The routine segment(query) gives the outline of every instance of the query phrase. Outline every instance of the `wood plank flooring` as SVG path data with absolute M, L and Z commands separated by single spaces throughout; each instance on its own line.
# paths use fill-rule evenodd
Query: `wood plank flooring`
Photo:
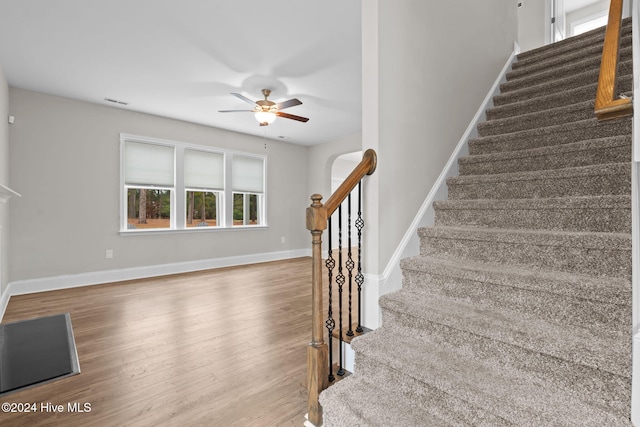
M 12 297 L 2 322 L 7 322 L 66 312 L 71 314 L 81 369 L 80 374 L 0 398 L 0 402 L 37 403 L 37 413 L 0 413 L 1 426 L 302 426 L 306 410 L 306 346 L 310 340 L 311 320 L 310 257 L 245 266 Z M 67 403 L 90 403 L 90 412 L 67 413 Z M 48 402 L 66 407 L 64 413 L 43 413 L 40 406 Z

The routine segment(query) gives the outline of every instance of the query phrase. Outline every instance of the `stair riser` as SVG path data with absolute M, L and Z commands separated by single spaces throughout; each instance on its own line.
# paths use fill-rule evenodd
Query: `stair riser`
M 435 226 L 463 226 L 487 228 L 548 230 L 630 233 L 631 229 L 631 207 L 627 209 L 564 209 L 560 210 L 502 209 L 435 209 Z
M 479 407 L 445 392 L 434 386 L 392 369 L 376 360 L 356 353 L 356 367 L 359 375 L 370 375 L 369 378 L 376 378 L 377 384 L 390 384 L 389 393 L 401 393 L 433 415 L 443 420 L 443 425 L 462 426 L 484 426 L 488 427 L 499 426 L 513 426 L 510 422 L 486 411 Z
M 576 364 L 514 346 L 479 337 L 434 323 L 428 322 L 424 329 L 416 330 L 415 336 L 407 339 L 424 340 L 440 343 L 443 351 L 447 349 L 458 354 L 468 354 L 475 358 L 482 358 L 484 363 L 502 367 L 504 371 L 514 372 L 531 382 L 546 382 L 548 386 L 565 390 L 572 396 L 565 404 L 569 404 L 579 399 L 606 409 L 600 412 L 599 424 L 583 424 L 587 425 L 611 425 L 605 421 L 613 416 L 625 416 L 628 410 L 624 403 L 629 401 L 628 383 L 629 379 Z M 466 401 L 467 408 L 486 408 L 497 416 L 517 425 L 529 425 L 525 421 L 539 416 L 538 425 L 553 425 L 553 416 L 545 411 L 541 414 L 534 414 L 525 406 L 506 405 L 499 408 L 479 390 L 461 390 L 435 376 L 418 373 L 411 374 L 402 372 L 397 367 L 369 356 L 366 351 L 356 351 L 356 369 L 359 375 L 364 375 L 370 378 L 380 378 L 382 383 L 388 383 L 394 388 L 401 384 L 406 393 L 424 394 L 426 397 L 436 395 L 432 390 L 442 390 L 448 394 L 454 394 L 461 400 Z M 389 320 L 394 324 L 404 324 L 414 321 L 423 326 L 423 322 L 394 312 L 389 314 Z M 614 396 L 604 402 L 603 396 Z M 528 400 L 534 397 L 521 396 Z M 551 376 L 550 371 L 557 374 Z
M 632 298 L 631 283 L 626 279 L 596 278 L 569 273 L 561 274 L 554 272 L 543 273 L 519 268 L 506 268 L 499 266 L 481 264 L 477 265 L 468 260 L 463 264 L 456 262 L 448 262 L 432 258 L 425 258 L 417 256 L 400 261 L 402 270 L 422 271 L 429 276 L 449 277 L 472 282 L 480 281 L 506 287 L 514 286 L 523 289 L 538 292 L 548 292 L 556 294 L 563 298 L 580 298 L 618 305 L 628 305 Z
M 623 195 L 630 194 L 630 173 L 621 173 L 619 174 L 585 175 L 578 175 L 571 177 L 564 177 L 560 179 L 556 177 L 540 177 L 523 180 L 516 180 L 507 182 L 501 181 L 478 181 L 466 180 L 463 184 L 462 180 L 447 180 L 449 200 L 476 199 L 509 199 L 587 196 L 612 195 Z
M 631 143 L 629 139 L 598 142 L 555 146 L 543 151 L 527 152 L 518 157 L 512 156 L 493 156 L 489 158 L 481 158 L 470 156 L 459 159 L 459 172 L 460 176 L 469 175 L 484 175 L 545 170 L 577 167 L 593 165 L 604 163 L 621 163 L 631 160 Z
M 597 88 L 597 84 L 584 86 L 560 93 L 553 94 L 544 98 L 538 98 L 510 104 L 505 106 L 489 108 L 486 112 L 486 120 L 494 120 L 517 116 L 538 111 L 542 111 L 574 104 L 576 103 L 594 100 Z M 631 80 L 630 76 L 624 78 L 628 81 L 624 85 L 631 87 Z
M 552 126 L 542 129 L 531 130 L 507 135 L 502 135 L 472 139 L 469 143 L 469 151 L 470 155 L 490 154 L 495 153 L 522 150 L 566 144 L 619 135 L 631 135 L 632 120 L 628 119 L 599 122 L 594 118 L 583 122 L 579 122 L 567 125 Z
M 593 118 L 594 114 L 594 102 L 588 101 L 580 104 L 563 107 L 555 110 L 548 111 L 548 110 L 520 116 L 483 122 L 478 124 L 477 130 L 480 137 L 516 132 L 548 126 L 559 125 L 571 122 L 586 120 Z
M 520 242 L 487 240 L 471 240 L 464 238 L 446 238 L 421 236 L 421 255 L 447 259 L 469 259 L 477 261 L 509 265 L 520 265 L 530 267 L 598 276 L 617 277 L 630 277 L 631 271 L 631 249 L 598 248 L 593 245 L 580 247 L 575 246 L 532 244 L 525 241 Z
M 608 412 L 624 417 L 628 414 L 628 405 L 630 401 L 630 391 L 629 364 L 613 368 L 625 372 L 625 376 L 570 361 L 553 355 L 553 350 L 547 354 L 543 348 L 538 351 L 529 350 L 518 343 L 509 342 L 509 336 L 492 339 L 451 327 L 439 322 L 412 316 L 401 309 L 390 309 L 383 306 L 384 320 L 391 329 L 397 326 L 414 329 L 411 340 L 424 340 L 435 343 L 445 351 L 466 355 L 476 360 L 481 359 L 485 364 L 502 367 L 507 372 L 518 372 L 522 376 L 529 377 L 532 382 L 544 382 L 550 386 L 563 389 L 576 397 L 599 407 L 606 407 Z M 371 363 L 364 351 L 356 351 L 356 367 L 358 374 L 375 374 L 367 370 Z M 610 367 L 610 360 L 592 361 Z M 416 382 L 428 383 L 430 379 L 421 377 Z
M 547 70 L 553 67 L 560 67 L 566 64 L 571 64 L 579 62 L 589 58 L 599 67 L 602 53 L 602 44 L 597 44 L 581 50 L 569 53 L 546 60 L 534 62 L 526 62 L 522 65 L 517 62 L 513 64 L 512 70 L 505 75 L 508 82 L 528 75 Z M 632 38 L 630 33 L 621 38 L 620 45 L 622 51 L 632 45 Z
M 491 283 L 491 281 L 481 277 L 477 280 L 471 280 L 420 271 L 408 270 L 403 270 L 403 288 L 445 296 L 471 304 L 493 310 L 515 310 L 522 313 L 565 325 L 593 328 L 603 333 L 614 333 L 622 336 L 628 332 L 628 325 L 631 321 L 631 310 L 629 305 L 619 305 L 583 299 L 578 295 L 569 297 L 553 293 L 520 288 L 519 283 L 515 282 L 510 286 Z
M 575 61 L 563 64 L 553 64 L 544 69 L 529 73 L 522 74 L 516 77 L 512 74 L 507 77 L 507 82 L 501 84 L 500 88 L 502 93 L 520 89 L 547 82 L 553 79 L 559 79 L 595 70 L 599 74 L 601 58 L 601 53 L 584 59 L 578 62 Z M 631 60 L 632 54 L 631 45 L 620 49 L 620 62 Z M 518 72 L 526 69 L 518 69 Z
M 502 94 L 494 97 L 493 102 L 495 106 L 501 106 L 520 101 L 552 95 L 566 90 L 594 84 L 598 82 L 599 70 L 590 70 L 585 72 L 560 79 L 554 79 L 531 86 L 520 89 L 515 89 L 502 92 Z M 619 76 L 632 75 L 632 61 L 627 61 L 619 63 Z

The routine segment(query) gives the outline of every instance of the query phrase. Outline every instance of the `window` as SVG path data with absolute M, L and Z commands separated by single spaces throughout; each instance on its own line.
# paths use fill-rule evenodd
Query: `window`
M 121 231 L 136 232 L 154 230 L 198 230 L 250 226 L 265 226 L 265 157 L 179 143 L 121 134 L 122 216 Z
M 224 154 L 190 149 L 184 149 L 184 182 L 186 194 L 186 227 L 222 226 L 218 201 L 224 199 Z
M 126 229 L 171 228 L 172 212 L 172 202 L 174 187 L 174 147 L 145 143 L 126 141 L 124 148 L 124 178 L 126 193 Z
M 253 157 L 241 155 L 234 155 L 232 165 L 233 212 L 233 226 L 253 226 L 263 224 L 263 205 L 264 183 L 264 159 L 260 157 Z

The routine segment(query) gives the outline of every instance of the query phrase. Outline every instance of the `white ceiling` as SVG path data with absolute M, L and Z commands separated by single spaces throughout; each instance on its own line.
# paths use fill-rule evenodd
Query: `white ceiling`
M 360 1 L 242 0 L 1 0 L 0 5 L 0 63 L 11 86 L 112 106 L 105 97 L 130 103 L 122 108 L 149 113 L 304 145 L 312 145 L 330 141 L 361 130 L 361 40 Z M 251 113 L 218 113 L 222 109 L 247 109 L 252 107 L 229 94 L 237 91 L 252 99 L 259 99 L 263 88 L 272 89 L 271 101 L 280 101 L 295 97 L 304 103 L 284 111 L 311 118 L 307 124 L 280 118 L 267 127 L 260 127 Z

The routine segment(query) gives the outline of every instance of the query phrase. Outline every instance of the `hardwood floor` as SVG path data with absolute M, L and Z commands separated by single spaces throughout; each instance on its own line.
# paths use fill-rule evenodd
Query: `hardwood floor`
M 2 322 L 7 322 L 66 312 L 70 313 L 76 341 L 81 370 L 80 374 L 0 398 L 0 402 L 36 403 L 37 413 L 0 413 L 1 426 L 302 426 L 306 410 L 306 346 L 310 340 L 311 320 L 310 257 L 290 260 L 245 266 L 12 297 Z M 67 413 L 67 403 L 90 403 L 90 412 Z M 48 413 L 41 410 L 48 403 L 65 406 L 65 413 Z

